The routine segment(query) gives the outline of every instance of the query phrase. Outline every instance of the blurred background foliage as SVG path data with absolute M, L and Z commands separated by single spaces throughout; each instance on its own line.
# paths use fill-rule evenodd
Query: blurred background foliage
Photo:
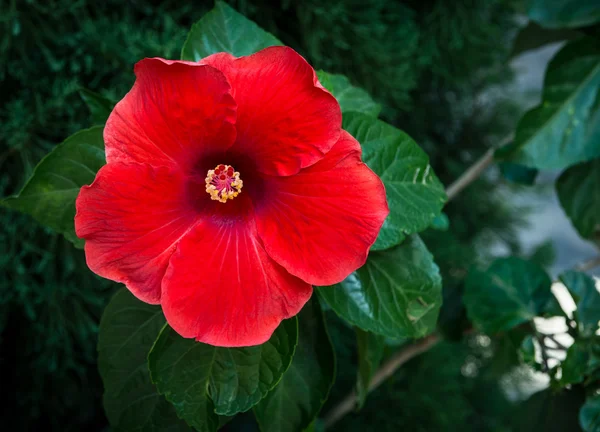
M 316 68 L 346 74 L 354 84 L 366 88 L 383 107 L 383 118 L 409 133 L 427 152 L 437 175 L 446 185 L 513 128 L 520 112 L 503 91 L 513 78 L 508 62 L 518 26 L 520 2 L 512 0 L 328 0 L 230 0 L 232 6 L 305 56 Z M 81 86 L 117 100 L 133 85 L 133 63 L 144 57 L 178 58 L 189 27 L 213 6 L 212 1 L 106 0 L 0 0 L 0 196 L 16 193 L 45 154 L 72 133 L 93 123 L 78 90 Z M 16 430 L 103 430 L 106 426 L 101 403 L 102 386 L 95 366 L 98 319 L 115 286 L 94 276 L 85 266 L 84 254 L 25 215 L 0 209 L 0 361 L 3 389 L 10 391 L 12 402 L 1 405 Z M 498 341 L 474 336 L 462 343 L 445 343 L 412 361 L 370 397 L 360 415 L 347 416 L 338 430 L 397 430 L 402 427 L 417 430 L 509 431 L 515 407 L 500 388 L 499 380 L 517 364 Z M 431 230 L 422 234 L 442 271 L 444 282 L 444 305 L 438 325 L 446 336 L 458 336 L 468 324 L 461 299 L 462 287 L 467 268 L 476 261 L 486 261 L 499 246 L 513 253 L 521 253 L 515 230 L 524 224 L 524 211 L 507 203 L 508 188 L 484 176 L 445 208 L 451 224 L 448 231 Z M 330 398 L 330 406 L 352 388 L 355 381 L 356 356 L 354 333 L 330 313 L 330 325 L 338 355 L 338 381 Z M 552 251 L 541 249 L 538 254 L 547 266 L 552 257 Z

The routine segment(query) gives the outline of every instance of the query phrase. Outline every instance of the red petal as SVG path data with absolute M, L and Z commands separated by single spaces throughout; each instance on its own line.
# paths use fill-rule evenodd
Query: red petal
M 235 141 L 235 103 L 230 93 L 230 87 L 223 74 L 213 67 L 188 62 L 170 61 L 159 59 L 143 59 L 135 65 L 136 81 L 131 91 L 118 103 L 108 119 L 104 133 L 107 162 L 115 161 L 148 163 L 155 166 L 167 166 L 180 165 L 186 169 L 197 163 L 202 154 L 214 150 L 227 150 Z
M 268 254 L 292 274 L 311 284 L 323 286 L 339 282 L 365 263 L 370 246 L 374 243 L 381 227 L 389 212 L 383 183 L 360 159 L 360 145 L 351 135 L 344 131 L 341 138 L 323 160 L 291 177 L 273 177 L 266 180 L 269 190 L 267 197 L 259 203 L 256 212 L 258 232 Z
M 232 87 L 232 93 L 237 104 L 237 140 L 231 151 L 252 157 L 260 172 L 273 175 L 291 175 L 321 159 L 338 140 L 341 130 L 341 113 L 338 101 L 318 84 L 314 70 L 298 53 L 287 47 L 270 47 L 249 56 L 237 58 L 222 53 L 207 57 L 202 62 L 220 69 L 226 76 Z
M 125 284 L 135 296 L 148 303 L 159 303 L 161 294 L 160 286 L 170 258 L 179 240 L 191 227 L 195 221 L 196 214 L 186 203 L 183 176 L 179 171 L 166 168 L 154 168 L 145 164 L 133 164 L 111 163 L 101 168 L 93 184 L 82 188 L 76 202 L 75 230 L 78 236 L 86 240 L 85 250 L 88 267 L 98 275 Z
M 206 218 L 183 238 L 172 258 L 163 283 L 162 306 L 168 322 L 183 337 L 194 337 L 199 341 L 213 345 L 227 347 L 256 345 L 266 342 L 282 320 L 296 315 L 312 294 L 311 286 L 291 275 L 268 256 L 257 237 L 253 218 L 248 216 L 231 223 L 223 223 L 217 219 Z M 242 195 L 231 202 L 241 199 Z

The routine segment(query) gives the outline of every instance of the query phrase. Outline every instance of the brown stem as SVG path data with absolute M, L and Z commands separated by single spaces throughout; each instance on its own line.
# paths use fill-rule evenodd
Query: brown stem
M 595 268 L 595 267 L 600 266 L 600 256 L 594 258 L 582 263 L 576 267 L 576 270 L 583 272 L 585 272 Z
M 490 148 L 483 156 L 472 165 L 455 181 L 445 190 L 449 201 L 456 197 L 460 192 L 474 181 L 493 163 L 495 148 Z M 511 134 L 500 141 L 498 148 L 502 147 L 512 141 L 513 135 Z
M 371 380 L 368 390 L 369 393 L 376 388 L 396 371 L 402 365 L 418 355 L 428 350 L 442 339 L 436 334 L 432 334 L 412 344 L 406 346 L 395 354 L 385 363 L 379 368 Z M 324 427 L 329 428 L 344 416 L 353 410 L 357 401 L 356 391 L 352 391 L 324 417 Z

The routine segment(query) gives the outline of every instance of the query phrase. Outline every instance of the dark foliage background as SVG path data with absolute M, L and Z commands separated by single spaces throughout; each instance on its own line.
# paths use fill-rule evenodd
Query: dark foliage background
M 384 107 L 383 116 L 413 136 L 425 148 L 440 179 L 447 184 L 514 126 L 518 111 L 501 92 L 512 76 L 507 64 L 517 27 L 518 2 L 509 0 L 405 0 L 305 0 L 231 0 L 234 7 L 304 55 L 317 68 L 346 74 L 354 83 L 367 89 Z M 77 89 L 85 87 L 117 100 L 133 85 L 133 64 L 142 57 L 177 58 L 190 26 L 213 6 L 211 1 L 106 0 L 0 0 L 0 196 L 17 192 L 42 157 L 68 135 L 93 123 Z M 25 215 L 0 209 L 0 382 L 9 402 L 2 404 L 3 418 L 12 418 L 13 430 L 104 430 L 107 426 L 101 406 L 102 386 L 95 366 L 98 319 L 115 286 L 94 276 L 85 266 L 84 254 Z M 507 431 L 518 412 L 499 387 L 499 378 L 514 366 L 517 360 L 503 354 L 502 343 L 518 343 L 508 338 L 503 342 L 475 336 L 463 343 L 445 343 L 411 362 L 371 397 L 360 414 L 349 416 L 335 428 L 341 430 L 415 430 Z M 444 306 L 440 319 L 441 330 L 451 338 L 462 331 L 467 322 L 460 299 L 465 271 L 472 262 L 489 258 L 491 246 L 501 244 L 519 254 L 515 230 L 522 222 L 522 212 L 506 204 L 507 189 L 483 178 L 445 208 L 452 228 L 448 231 L 428 231 L 423 236 L 441 268 L 444 279 Z M 354 334 L 330 313 L 330 326 L 338 354 L 338 380 L 328 405 L 340 399 L 354 385 L 356 364 Z M 246 416 L 227 427 L 253 427 Z

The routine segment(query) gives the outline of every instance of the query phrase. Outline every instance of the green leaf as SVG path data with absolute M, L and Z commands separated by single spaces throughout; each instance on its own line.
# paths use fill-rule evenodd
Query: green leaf
M 600 294 L 596 288 L 595 280 L 583 273 L 574 271 L 568 271 L 559 276 L 560 281 L 565 285 L 573 298 L 577 306 L 576 315 L 579 332 L 585 337 L 594 335 L 598 329 L 600 318 Z
M 514 141 L 511 145 L 507 146 L 496 152 L 496 156 L 528 167 L 548 170 L 564 168 L 600 156 L 600 45 L 592 38 L 584 38 L 569 43 L 559 51 L 551 61 L 546 72 L 542 101 L 540 105 L 525 114 L 518 124 Z
M 362 407 L 366 401 L 372 376 L 379 366 L 383 357 L 385 345 L 385 337 L 356 328 L 358 359 L 357 389 L 358 407 Z
M 366 264 L 342 282 L 334 286 L 317 288 L 319 294 L 341 318 L 362 329 L 393 338 L 420 338 L 434 330 L 442 301 L 441 280 L 438 269 L 425 245 L 418 236 L 409 236 L 404 243 L 392 249 L 380 252 L 371 252 Z
M 75 201 L 81 187 L 92 183 L 98 170 L 105 164 L 104 146 L 102 133 L 104 128 L 97 126 L 76 133 L 52 150 L 36 167 L 33 174 L 18 195 L 4 199 L 1 203 L 6 207 L 31 215 L 39 222 L 61 233 L 78 247 L 83 247 L 84 241 L 77 237 L 74 229 Z
M 535 354 L 536 354 L 535 344 L 534 339 L 532 335 L 527 335 L 523 340 L 519 349 L 519 354 L 522 362 L 528 365 L 536 370 L 540 370 L 540 365 L 537 363 Z
M 600 432 L 600 395 L 596 394 L 587 398 L 585 403 L 581 409 L 579 415 L 579 422 L 582 429 L 586 432 Z
M 280 41 L 269 33 L 264 31 L 252 21 L 240 14 L 222 1 L 217 1 L 214 8 L 193 25 L 183 46 L 181 56 L 182 60 L 198 61 L 207 56 L 220 52 L 227 52 L 237 57 L 249 55 L 269 46 L 283 45 Z
M 574 30 L 564 29 L 550 29 L 544 28 L 534 22 L 529 22 L 527 26 L 520 29 L 513 43 L 513 49 L 510 56 L 515 57 L 527 51 L 528 51 L 540 48 L 548 44 L 573 39 L 580 36 L 580 33 Z
M 402 242 L 406 235 L 419 232 L 429 227 L 434 219 L 439 215 L 447 198 L 443 186 L 433 172 L 427 154 L 405 133 L 384 122 L 360 113 L 348 113 L 343 120 L 343 127 L 361 143 L 365 163 L 380 176 L 385 185 L 390 214 L 384 223 L 372 250 L 381 250 L 389 248 Z
M 596 336 L 587 339 L 577 339 L 574 344 L 569 347 L 565 360 L 561 364 L 562 374 L 560 380 L 561 385 L 575 384 L 583 382 L 585 377 L 594 374 L 600 367 L 600 338 Z
M 322 85 L 335 96 L 339 103 L 343 113 L 354 112 L 358 112 L 373 117 L 377 117 L 381 110 L 381 106 L 375 102 L 369 94 L 364 90 L 351 84 L 346 76 L 338 74 L 331 74 L 321 70 L 317 72 L 318 78 Z
M 190 426 L 202 431 L 215 431 L 219 420 L 215 414 L 231 415 L 248 410 L 262 399 L 278 382 L 291 363 L 298 337 L 297 319 L 293 318 L 282 322 L 268 341 L 261 345 L 249 347 L 231 348 L 216 347 L 180 337 L 174 330 L 166 326 L 159 336 L 148 358 L 152 379 L 161 394 L 174 404 L 179 416 L 187 421 Z
M 498 259 L 486 270 L 473 269 L 469 272 L 465 284 L 464 302 L 469 316 L 475 326 L 484 332 L 492 334 L 501 331 L 508 330 L 522 323 L 528 322 L 537 316 L 548 314 L 556 314 L 561 311 L 557 301 L 550 290 L 552 282 L 547 273 L 539 265 L 514 257 Z
M 309 427 L 318 414 L 328 396 L 335 379 L 335 353 L 328 334 L 323 314 L 316 298 L 312 298 L 298 315 L 299 331 L 298 346 L 290 368 L 285 372 L 281 381 L 254 409 L 255 416 L 262 432 L 292 432 L 301 431 Z
M 529 399 L 520 403 L 516 410 L 511 416 L 511 422 L 514 423 L 514 428 L 508 429 L 516 432 L 574 432 L 578 431 L 578 412 L 584 401 L 584 393 L 582 388 L 578 387 L 573 387 L 572 389 L 559 391 L 553 388 L 549 388 L 533 394 Z
M 518 184 L 529 185 L 533 185 L 539 171 L 537 169 L 531 168 L 518 164 L 510 162 L 500 162 L 499 165 L 500 171 L 504 178 L 505 178 L 511 182 Z
M 115 105 L 115 102 L 111 101 L 100 94 L 84 88 L 79 90 L 80 96 L 87 105 L 91 114 L 92 122 L 96 124 L 105 124 L 111 112 Z
M 147 356 L 157 336 L 166 322 L 159 306 L 148 305 L 135 298 L 127 289 L 123 288 L 116 293 L 106 308 L 100 323 L 98 349 L 99 354 L 98 365 L 105 389 L 103 400 L 107 418 L 115 431 L 169 431 L 174 432 L 191 430 L 184 422 L 179 420 L 173 407 L 156 390 L 151 381 L 147 363 Z
M 431 224 L 431 228 L 441 231 L 447 231 L 449 228 L 450 222 L 448 216 L 444 213 L 442 212 L 434 218 Z
M 600 159 L 595 160 L 571 167 L 561 174 L 556 183 L 557 194 L 562 207 L 581 236 L 589 239 L 593 238 L 595 233 L 600 227 Z
M 600 3 L 596 0 L 530 0 L 527 12 L 529 18 L 544 27 L 551 28 L 571 28 L 587 26 L 600 22 Z

